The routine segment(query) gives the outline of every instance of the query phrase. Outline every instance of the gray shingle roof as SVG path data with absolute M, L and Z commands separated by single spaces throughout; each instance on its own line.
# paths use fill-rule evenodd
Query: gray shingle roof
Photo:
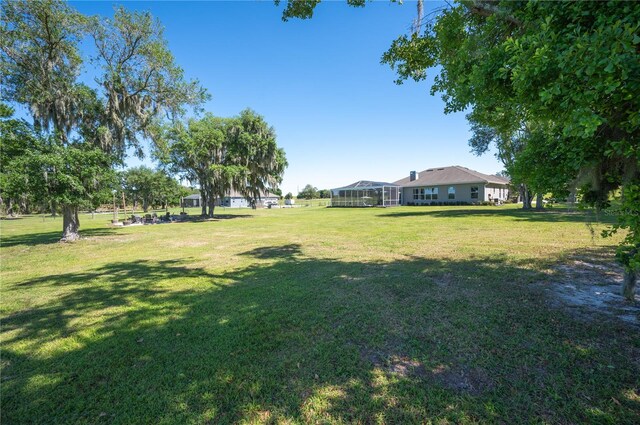
M 479 183 L 509 184 L 509 180 L 505 178 L 494 175 L 488 175 L 460 166 L 447 166 L 449 167 L 432 168 L 419 172 L 417 180 L 411 181 L 409 176 L 395 182 L 396 185 L 407 187 L 420 186 L 432 186 L 454 184 Z

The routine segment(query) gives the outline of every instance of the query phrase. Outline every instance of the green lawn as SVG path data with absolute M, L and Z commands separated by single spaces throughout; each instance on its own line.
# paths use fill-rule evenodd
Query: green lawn
M 609 258 L 615 240 L 600 240 L 601 223 L 588 227 L 585 214 L 556 209 L 539 214 L 506 207 L 409 207 L 382 209 L 301 208 L 253 210 L 216 210 L 225 216 L 219 220 L 121 228 L 107 228 L 110 214 L 80 217 L 84 239 L 74 244 L 58 244 L 62 219 L 35 217 L 2 221 L 1 275 L 2 415 L 2 424 L 75 423 L 135 424 L 266 423 L 640 423 L 640 333 L 637 328 L 603 316 L 580 317 L 554 303 L 543 288 L 556 280 L 557 265 L 573 258 Z

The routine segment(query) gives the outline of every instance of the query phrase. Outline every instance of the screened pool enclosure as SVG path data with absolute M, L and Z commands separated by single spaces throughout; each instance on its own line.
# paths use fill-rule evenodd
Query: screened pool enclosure
M 399 205 L 400 187 L 390 183 L 367 181 L 359 181 L 347 186 L 331 190 L 331 207 L 373 207 L 378 206 L 382 207 Z

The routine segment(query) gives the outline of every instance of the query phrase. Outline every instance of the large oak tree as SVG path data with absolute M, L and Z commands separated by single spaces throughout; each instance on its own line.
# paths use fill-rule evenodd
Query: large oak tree
M 238 191 L 250 201 L 259 200 L 262 194 L 277 189 L 287 164 L 284 151 L 277 146 L 275 131 L 261 116 L 247 108 L 234 118 L 223 118 L 207 114 L 202 119 L 191 119 L 185 124 L 179 123 L 165 131 L 165 145 L 158 151 L 158 156 L 170 169 L 199 186 L 202 200 L 202 215 L 213 218 L 216 199 L 222 199 L 232 190 Z
M 117 9 L 113 19 L 82 16 L 66 3 L 54 0 L 36 1 L 11 1 L 2 3 L 0 69 L 3 82 L 2 91 L 3 100 L 26 106 L 32 113 L 35 130 L 56 139 L 55 145 L 64 150 L 86 143 L 85 151 L 90 147 L 98 148 L 111 157 L 113 162 L 122 162 L 127 148 L 132 147 L 142 156 L 140 141 L 143 137 L 154 141 L 157 121 L 180 116 L 187 105 L 198 105 L 207 97 L 197 81 L 185 81 L 182 69 L 177 66 L 163 36 L 161 24 L 148 13 L 129 12 L 122 8 Z M 79 227 L 78 210 L 84 199 L 75 196 L 80 193 L 90 193 L 90 186 L 83 191 L 76 191 L 74 196 L 61 196 L 63 215 L 63 240 L 77 240 Z M 89 63 L 94 66 L 97 76 L 93 87 L 80 84 L 78 78 L 86 62 L 79 49 L 80 43 L 88 37 L 95 43 L 96 53 Z

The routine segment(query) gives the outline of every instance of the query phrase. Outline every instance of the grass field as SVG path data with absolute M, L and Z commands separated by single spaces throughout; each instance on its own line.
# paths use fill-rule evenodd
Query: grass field
M 603 315 L 578 315 L 554 302 L 545 288 L 558 280 L 558 265 L 577 258 L 610 260 L 613 241 L 598 238 L 603 224 L 587 225 L 585 214 L 556 209 L 537 214 L 506 207 L 407 207 L 383 209 L 306 208 L 215 211 L 225 215 L 217 220 L 121 228 L 107 228 L 109 215 L 81 216 L 82 241 L 71 244 L 57 244 L 62 220 L 36 217 L 2 221 L 1 274 L 1 419 L 3 424 L 27 424 L 380 423 L 640 423 L 640 332 L 634 327 Z

